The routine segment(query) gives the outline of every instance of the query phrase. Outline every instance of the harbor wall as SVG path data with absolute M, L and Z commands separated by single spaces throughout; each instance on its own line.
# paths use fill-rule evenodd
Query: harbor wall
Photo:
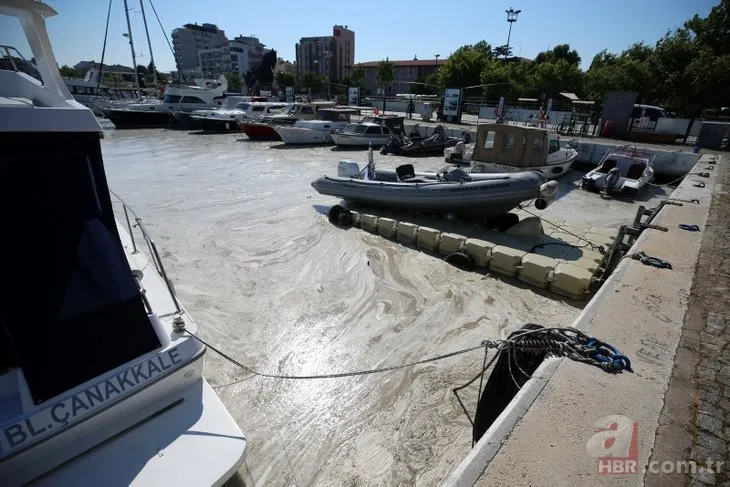
M 624 486 L 643 485 L 644 476 L 640 469 L 651 457 L 679 341 L 714 190 L 723 190 L 713 184 L 718 172 L 710 170 L 704 188 L 695 186 L 694 178 L 688 178 L 672 194 L 672 199 L 685 201 L 680 206 L 666 205 L 652 223 L 663 226 L 668 230 L 646 229 L 634 244 L 630 252 L 642 251 L 670 262 L 673 269 L 664 269 L 645 265 L 636 260 L 625 258 L 571 326 L 614 345 L 632 361 L 633 373 L 609 374 L 598 368 L 566 359 L 551 358 L 545 361 L 447 480 L 446 486 L 486 485 L 513 485 L 516 478 L 522 485 L 551 485 L 574 486 L 610 484 Z M 602 435 L 615 423 L 628 428 L 625 436 L 631 447 L 630 459 L 636 462 L 637 473 L 613 475 L 599 464 L 599 457 L 608 458 Z M 705 155 L 694 168 L 692 172 L 703 171 L 714 156 Z M 680 224 L 698 224 L 700 231 L 688 231 L 678 228 Z

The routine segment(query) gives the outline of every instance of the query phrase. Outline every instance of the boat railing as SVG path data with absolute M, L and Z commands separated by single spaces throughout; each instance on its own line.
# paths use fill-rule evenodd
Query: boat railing
M 112 190 L 110 190 L 111 195 L 121 204 L 127 228 L 131 241 L 134 253 L 140 252 L 135 239 L 135 233 L 140 234 L 146 245 L 153 264 L 157 272 L 163 279 L 178 314 L 182 312 L 171 281 L 166 272 L 155 243 L 144 224 L 142 220 L 122 198 Z M 137 232 L 133 231 L 137 228 Z

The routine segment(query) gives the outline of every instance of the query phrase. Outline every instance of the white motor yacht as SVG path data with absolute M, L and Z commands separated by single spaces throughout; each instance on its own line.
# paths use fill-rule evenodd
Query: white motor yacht
M 580 182 L 583 189 L 601 192 L 611 195 L 630 191 L 635 194 L 645 185 L 651 181 L 654 175 L 653 161 L 655 156 L 639 150 L 630 148 L 623 148 L 615 150 L 609 150 L 604 156 L 596 168 L 588 172 Z
M 497 173 L 527 171 L 525 170 L 539 171 L 548 179 L 554 179 L 566 174 L 577 157 L 577 151 L 569 147 L 562 147 L 557 136 L 542 128 L 504 124 L 479 124 L 477 128 L 476 140 L 470 157 L 466 155 L 463 146 L 456 147 L 447 153 L 445 161 L 457 164 L 478 164 L 479 171 Z
M 392 116 L 378 116 L 374 117 L 365 117 L 362 122 L 354 124 L 350 124 L 332 134 L 332 139 L 335 144 L 340 147 L 358 147 L 362 148 L 375 147 L 379 147 L 387 143 L 392 133 L 403 131 L 404 125 L 403 126 L 404 117 Z
M 122 224 L 115 218 L 112 194 L 107 185 L 100 141 L 103 131 L 91 111 L 73 99 L 60 75 L 45 26 L 45 18 L 57 14 L 50 6 L 35 0 L 0 0 L 0 10 L 5 26 L 17 21 L 17 32 L 24 32 L 32 51 L 22 53 L 5 46 L 0 57 L 0 142 L 4 150 L 0 175 L 0 203 L 3 224 L 12 229 L 14 237 L 0 239 L 3 274 L 13 282 L 0 295 L 0 486 L 9 487 L 30 484 L 36 486 L 105 486 L 222 485 L 242 466 L 247 440 L 203 375 L 204 345 L 191 335 L 200 332 L 195 322 L 178 301 L 158 253 L 143 224 L 123 203 L 117 205 Z M 34 59 L 40 80 L 14 68 L 14 59 Z
M 289 126 L 293 126 L 298 120 L 310 120 L 314 118 L 319 110 L 326 108 L 335 108 L 335 102 L 319 101 L 315 102 L 305 103 L 301 102 L 289 103 L 283 112 L 270 115 L 264 115 L 257 121 L 244 120 L 238 123 L 240 128 L 249 139 L 254 140 L 282 140 L 276 132 L 273 127 L 282 125 Z
M 192 119 L 198 123 L 202 130 L 209 131 L 239 131 L 238 123 L 243 120 L 250 121 L 255 121 L 260 119 L 264 116 L 282 113 L 286 107 L 286 103 L 276 102 L 239 102 L 231 109 L 222 109 L 203 113 L 191 114 Z
M 321 144 L 332 142 L 333 132 L 348 126 L 352 114 L 357 113 L 357 110 L 346 108 L 320 108 L 313 120 L 299 120 L 292 126 L 273 126 L 273 128 L 285 144 L 294 145 Z
M 201 86 L 195 85 L 183 85 L 171 84 L 165 90 L 163 100 L 151 102 L 127 104 L 121 107 L 113 107 L 103 110 L 105 116 L 118 128 L 154 128 L 167 127 L 176 122 L 171 113 L 178 111 L 187 112 L 195 110 L 218 107 L 222 105 L 227 87 L 227 81 L 223 75 L 218 80 L 214 81 L 209 80 Z

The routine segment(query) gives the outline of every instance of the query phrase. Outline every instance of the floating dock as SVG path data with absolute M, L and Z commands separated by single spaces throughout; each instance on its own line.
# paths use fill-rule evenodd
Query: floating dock
M 563 222 L 544 223 L 538 218 L 522 210 L 512 212 L 519 221 L 503 232 L 495 230 L 482 230 L 475 236 L 468 236 L 457 233 L 447 232 L 428 226 L 376 215 L 351 211 L 353 225 L 366 231 L 400 243 L 446 257 L 459 253 L 476 267 L 519 280 L 523 282 L 575 300 L 585 300 L 591 295 L 595 279 L 604 270 L 603 265 L 615 238 L 616 230 L 592 227 L 578 228 Z

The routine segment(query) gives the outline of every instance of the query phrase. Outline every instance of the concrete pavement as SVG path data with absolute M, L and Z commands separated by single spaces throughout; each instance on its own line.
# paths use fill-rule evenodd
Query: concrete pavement
M 669 477 L 677 486 L 691 479 L 698 486 L 726 479 L 707 467 L 708 451 L 718 458 L 727 454 L 725 421 L 730 418 L 730 347 L 725 355 L 727 273 L 730 261 L 727 257 L 728 234 L 716 234 L 716 227 L 707 228 L 711 205 L 714 213 L 727 214 L 729 201 L 724 190 L 729 170 L 720 162 L 707 178 L 689 177 L 673 192 L 673 198 L 700 202 L 664 207 L 653 223 L 667 227 L 668 232 L 646 229 L 632 248 L 671 262 L 673 269 L 659 269 L 625 258 L 572 326 L 615 345 L 632 360 L 635 374 L 610 375 L 594 367 L 562 359 L 547 359 L 449 479 L 448 485 L 641 485 L 654 482 L 662 486 Z M 704 301 L 712 305 L 712 314 L 702 314 L 706 331 L 696 333 L 700 340 L 686 344 L 687 328 L 697 294 L 698 276 L 715 291 Z M 714 258 L 704 259 L 723 284 L 713 286 L 697 260 L 719 238 L 725 243 L 713 250 Z M 702 388 L 696 401 L 692 402 L 693 349 L 699 357 Z M 694 459 L 695 473 L 667 473 L 662 477 L 660 472 L 681 469 Z M 693 172 L 705 172 L 710 156 L 703 156 Z M 682 223 L 699 225 L 699 232 L 684 231 L 677 226 Z M 694 185 L 700 179 L 707 185 L 703 189 Z M 565 326 L 561 323 L 543 323 L 547 326 Z

